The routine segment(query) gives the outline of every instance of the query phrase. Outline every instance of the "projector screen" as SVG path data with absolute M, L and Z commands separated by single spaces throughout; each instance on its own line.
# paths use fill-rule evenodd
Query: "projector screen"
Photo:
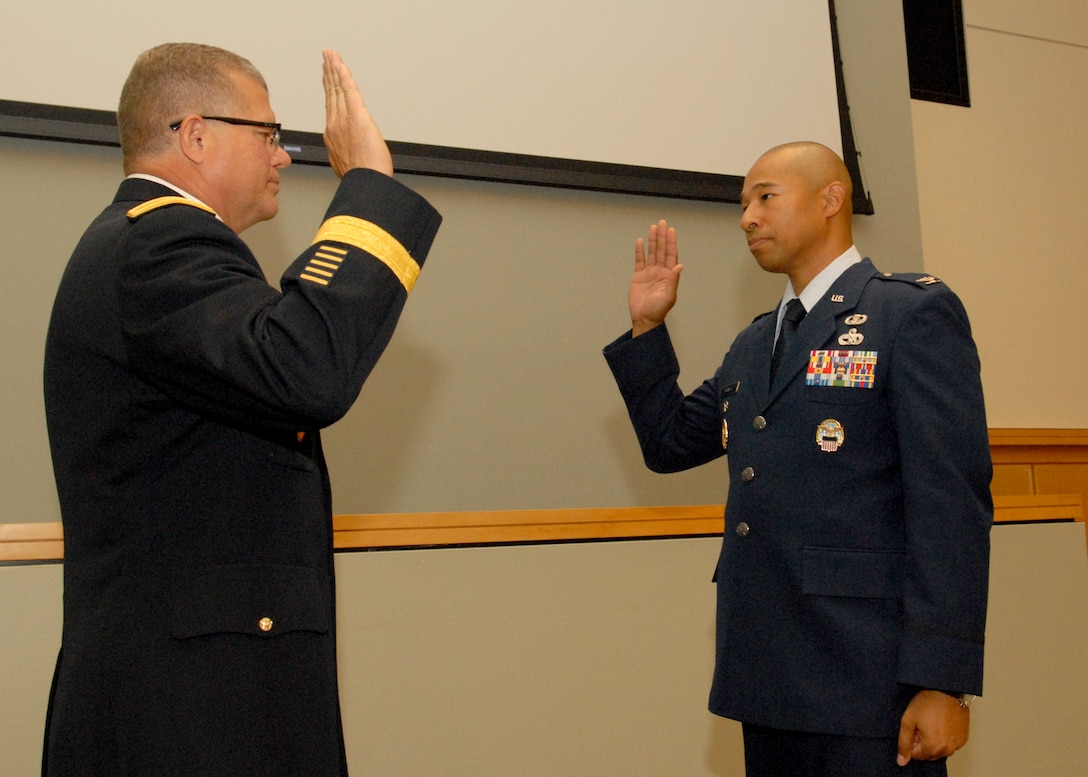
M 116 144 L 113 119 L 120 88 L 137 54 L 166 40 L 192 40 L 229 48 L 249 58 L 266 76 L 277 117 L 287 130 L 285 145 L 297 162 L 324 163 L 320 51 L 327 46 L 341 51 L 393 150 L 400 171 L 708 199 L 735 200 L 741 178 L 759 153 L 782 141 L 817 139 L 850 158 L 852 141 L 840 123 L 844 101 L 838 68 L 832 3 L 798 0 L 756 4 L 719 0 L 687 0 L 670 13 L 651 0 L 465 0 L 403 0 L 393 3 L 329 0 L 313 8 L 277 0 L 244 5 L 205 0 L 176 4 L 103 0 L 58 8 L 54 3 L 22 4 L 18 21 L 0 28 L 0 45 L 8 66 L 0 71 L 0 134 Z

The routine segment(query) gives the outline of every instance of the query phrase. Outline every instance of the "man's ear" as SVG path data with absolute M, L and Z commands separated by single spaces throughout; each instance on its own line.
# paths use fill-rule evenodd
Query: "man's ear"
M 203 135 L 206 125 L 202 117 L 194 114 L 183 119 L 177 131 L 179 146 L 183 154 L 191 161 L 198 164 L 202 162 L 205 154 Z
M 834 181 L 827 186 L 824 191 L 825 202 L 824 207 L 826 216 L 831 217 L 838 214 L 842 209 L 846 202 L 846 188 L 840 181 Z

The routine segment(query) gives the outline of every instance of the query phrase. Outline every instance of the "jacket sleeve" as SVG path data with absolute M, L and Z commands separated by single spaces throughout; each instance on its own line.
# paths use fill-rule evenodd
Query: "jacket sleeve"
M 167 207 L 132 218 L 117 284 L 123 337 L 134 368 L 151 385 L 185 407 L 245 425 L 274 428 L 321 428 L 346 413 L 388 342 L 440 224 L 440 215 L 421 197 L 387 176 L 368 170 L 353 170 L 344 176 L 315 239 L 282 276 L 280 292 L 268 284 L 253 255 L 237 235 L 210 214 L 184 205 Z
M 605 347 L 604 354 L 625 402 L 648 469 L 661 473 L 675 472 L 695 467 L 717 458 L 725 453 L 722 443 L 722 415 L 713 381 L 706 381 L 689 396 L 684 396 L 677 382 L 680 369 L 666 326 L 662 324 L 634 339 L 628 333 Z
M 908 685 L 957 693 L 981 694 L 989 560 L 989 532 L 994 518 L 990 485 L 992 470 L 977 351 L 972 339 L 967 315 L 957 297 L 943 287 L 923 292 L 926 300 L 906 317 L 896 338 L 892 367 L 891 400 L 897 431 L 902 475 L 907 551 L 904 590 L 903 638 L 899 658 L 899 682 Z

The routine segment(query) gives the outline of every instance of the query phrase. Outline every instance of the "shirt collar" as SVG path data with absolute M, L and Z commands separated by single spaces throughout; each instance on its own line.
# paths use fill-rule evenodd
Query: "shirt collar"
M 166 187 L 172 190 L 181 196 L 210 208 L 207 204 L 202 201 L 181 188 L 173 184 L 168 181 L 153 175 L 144 173 L 134 173 L 127 176 L 127 179 L 140 179 L 150 181 Z M 218 213 L 215 218 L 219 218 Z
M 779 306 L 776 329 L 776 338 L 784 315 L 786 303 L 795 298 L 800 298 L 806 312 L 810 311 L 828 291 L 834 283 L 849 267 L 862 261 L 862 257 L 856 246 L 852 246 L 826 266 L 804 289 L 799 296 L 795 292 L 791 282 L 787 279 L 786 289 Z

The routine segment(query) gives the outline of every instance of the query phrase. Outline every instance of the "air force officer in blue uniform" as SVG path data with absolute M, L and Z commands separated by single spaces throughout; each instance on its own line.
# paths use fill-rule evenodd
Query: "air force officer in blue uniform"
M 743 722 L 747 775 L 833 775 L 946 774 L 945 762 L 969 737 L 969 696 L 981 693 L 992 501 L 989 490 L 991 468 L 978 358 L 964 307 L 949 288 L 931 275 L 882 273 L 853 246 L 850 178 L 839 156 L 820 144 L 797 143 L 771 149 L 756 162 L 743 183 L 741 224 L 751 252 L 764 270 L 787 275 L 787 289 L 778 309 L 759 318 L 737 336 L 715 375 L 686 397 L 676 383 L 679 367 L 663 320 L 675 303 L 680 272 L 675 229 L 660 221 L 638 242 L 629 299 L 632 329 L 604 351 L 625 400 L 649 469 L 660 472 L 684 470 L 729 453 L 727 525 L 715 578 L 718 590 L 716 663 L 710 698 L 711 712 Z

